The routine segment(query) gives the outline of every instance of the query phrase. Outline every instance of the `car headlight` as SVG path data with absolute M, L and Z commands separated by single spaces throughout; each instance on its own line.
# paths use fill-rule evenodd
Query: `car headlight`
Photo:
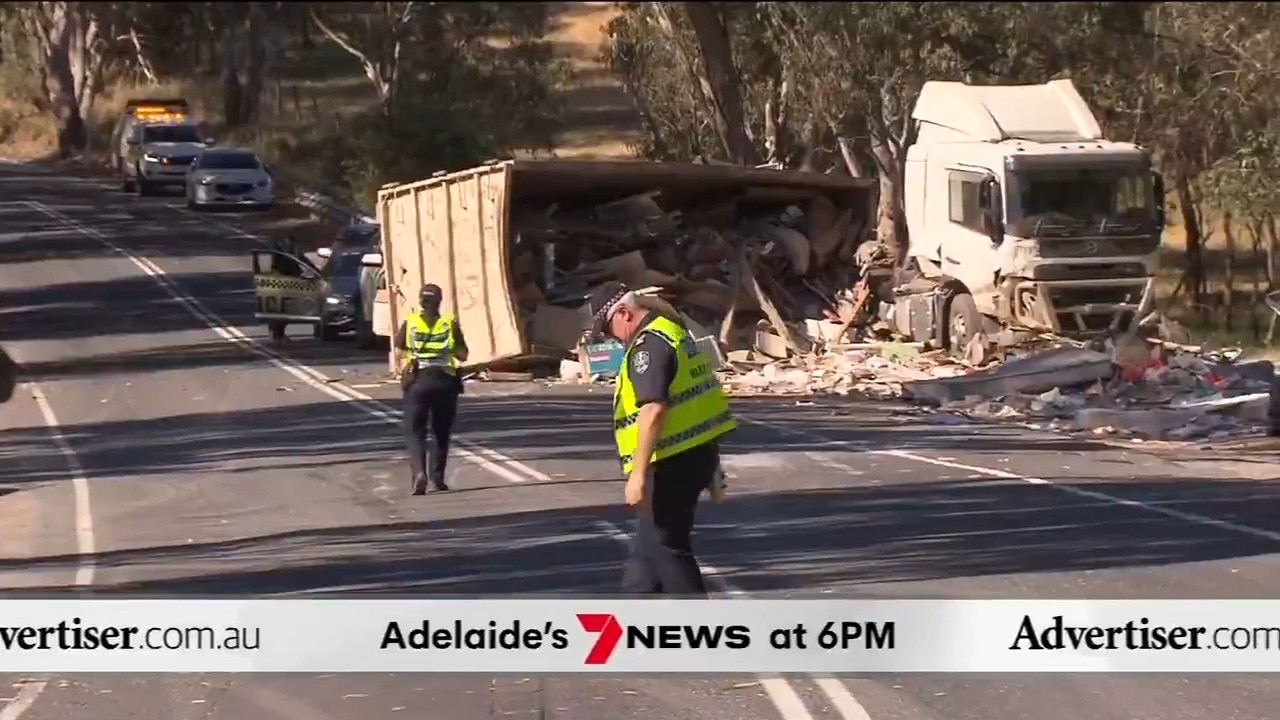
M 207 186 L 211 185 L 215 183 L 215 178 L 209 177 L 203 177 L 199 179 L 199 184 Z
M 264 178 L 257 181 L 256 186 L 262 188 L 269 187 L 270 183 L 269 179 Z
M 154 163 L 159 163 L 163 159 L 159 156 L 150 153 L 146 153 L 143 157 L 145 162 Z

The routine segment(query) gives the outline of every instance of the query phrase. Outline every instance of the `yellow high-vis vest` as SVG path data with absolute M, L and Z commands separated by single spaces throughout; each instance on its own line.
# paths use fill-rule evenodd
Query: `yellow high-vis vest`
M 651 461 L 661 460 L 713 441 L 735 429 L 737 424 L 730 411 L 728 399 L 720 385 L 709 362 L 698 350 L 692 336 L 680 324 L 658 315 L 643 327 L 637 335 L 649 333 L 669 344 L 675 350 L 678 366 L 669 393 L 661 431 Z M 616 384 L 614 398 L 614 426 L 617 449 L 625 474 L 631 473 L 638 438 L 639 408 L 636 404 L 635 390 L 630 377 L 631 355 L 636 342 L 632 342 L 624 355 Z
M 456 372 L 457 362 L 454 355 L 455 339 L 453 331 L 454 320 L 452 315 L 442 315 L 433 323 L 428 323 L 420 313 L 414 312 L 408 317 L 406 323 L 406 349 L 419 369 L 438 368 L 450 373 Z

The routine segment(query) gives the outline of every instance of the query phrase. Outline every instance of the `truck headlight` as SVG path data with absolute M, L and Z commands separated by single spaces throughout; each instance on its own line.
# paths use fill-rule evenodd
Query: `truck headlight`
M 199 179 L 199 184 L 204 186 L 208 186 L 214 184 L 215 179 L 211 177 L 204 177 Z
M 264 178 L 257 181 L 256 186 L 260 188 L 264 188 L 270 186 L 270 181 Z
M 144 161 L 150 163 L 158 163 L 161 161 L 161 157 L 150 153 L 146 153 L 143 157 Z

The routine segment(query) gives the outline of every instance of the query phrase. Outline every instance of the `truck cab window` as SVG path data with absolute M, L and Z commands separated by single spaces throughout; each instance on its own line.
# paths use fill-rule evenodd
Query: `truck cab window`
M 1016 171 L 1015 177 L 1019 190 L 1018 194 L 1019 234 L 1034 232 L 1035 227 L 1055 233 L 1106 233 L 1113 227 L 1119 232 L 1134 232 L 1133 228 L 1153 223 L 1158 215 L 1149 170 L 1142 168 L 1097 167 L 1093 168 L 1052 168 Z
M 980 192 L 984 177 L 973 173 L 952 171 L 949 175 L 949 216 L 951 222 L 976 232 L 985 232 L 983 216 L 980 200 Z

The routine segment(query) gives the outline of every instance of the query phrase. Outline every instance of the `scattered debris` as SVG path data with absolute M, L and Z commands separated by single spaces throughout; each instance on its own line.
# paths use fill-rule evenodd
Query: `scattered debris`
M 1265 429 L 1280 406 L 1271 396 L 1276 368 L 1267 361 L 1240 362 L 1240 351 L 1205 352 L 1201 348 L 1125 334 L 1085 342 L 1034 334 L 1016 338 L 998 350 L 979 342 L 957 354 L 873 335 L 870 274 L 859 276 L 858 268 L 875 264 L 876 245 L 863 243 L 859 208 L 841 207 L 817 189 L 783 199 L 734 196 L 694 205 L 655 191 L 592 207 L 525 207 L 514 212 L 516 234 L 510 266 L 530 343 L 555 362 L 549 374 L 564 382 L 596 382 L 614 377 L 623 349 L 616 343 L 584 344 L 582 300 L 599 283 L 617 279 L 640 291 L 647 306 L 682 318 L 717 364 L 723 385 L 730 393 L 752 395 L 831 395 L 903 400 L 925 406 L 945 422 L 1006 420 L 1067 431 L 1160 439 L 1222 438 Z

